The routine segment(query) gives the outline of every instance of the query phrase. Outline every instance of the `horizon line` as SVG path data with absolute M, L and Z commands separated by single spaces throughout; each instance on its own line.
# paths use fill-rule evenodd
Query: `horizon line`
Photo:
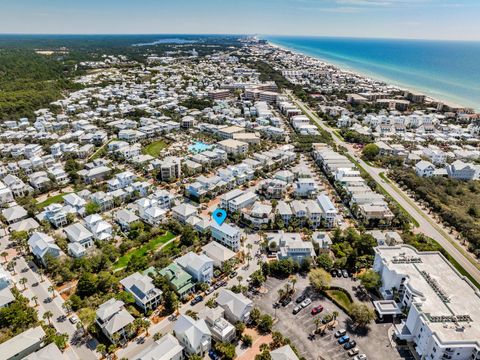
M 233 36 L 246 37 L 250 36 L 263 37 L 299 37 L 322 38 L 333 38 L 356 39 L 387 40 L 397 40 L 420 41 L 433 41 L 456 42 L 480 42 L 480 39 L 457 39 L 435 38 L 384 37 L 372 36 L 337 35 L 325 35 L 311 34 L 307 35 L 301 34 L 266 34 L 254 33 L 250 34 L 246 33 L 245 34 L 225 33 L 100 33 L 46 33 L 0 32 L 0 36 L 156 36 L 154 35 L 163 36 L 175 35 L 182 36 Z

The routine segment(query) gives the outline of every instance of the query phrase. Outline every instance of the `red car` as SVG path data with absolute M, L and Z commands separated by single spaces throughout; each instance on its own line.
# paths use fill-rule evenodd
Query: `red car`
M 320 306 L 317 306 L 313 308 L 312 307 L 311 314 L 314 315 L 318 314 L 323 311 L 323 309 L 324 309 L 322 305 L 318 305 Z

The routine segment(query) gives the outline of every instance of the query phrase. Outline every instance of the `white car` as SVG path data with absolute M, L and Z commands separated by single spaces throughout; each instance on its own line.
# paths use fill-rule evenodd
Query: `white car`
M 69 320 L 72 324 L 76 324 L 79 320 L 77 316 L 76 315 L 72 315 L 69 319 Z
M 300 304 L 302 308 L 304 308 L 311 304 L 312 302 L 310 298 L 307 298 Z
M 367 360 L 367 356 L 365 354 L 361 354 L 356 356 L 352 359 L 355 360 Z

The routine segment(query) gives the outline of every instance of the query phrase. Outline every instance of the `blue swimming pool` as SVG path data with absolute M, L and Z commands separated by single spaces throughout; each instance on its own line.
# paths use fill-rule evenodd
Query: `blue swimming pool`
M 200 153 L 207 150 L 211 149 L 214 146 L 201 142 L 202 141 L 198 141 L 193 144 L 189 146 L 188 150 L 193 153 Z

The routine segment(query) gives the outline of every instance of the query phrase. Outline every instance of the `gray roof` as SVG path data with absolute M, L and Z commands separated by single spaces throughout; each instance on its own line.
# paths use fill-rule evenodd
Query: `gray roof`
M 138 360 L 170 360 L 183 351 L 183 347 L 179 343 L 177 339 L 171 334 L 166 334 L 161 338 L 148 347 L 137 355 L 135 359 Z
M 21 206 L 17 205 L 3 210 L 2 213 L 7 222 L 14 221 L 14 220 L 23 218 L 27 216 L 27 211 Z
M 288 344 L 284 346 L 276 349 L 270 352 L 270 357 L 271 355 L 272 360 L 297 360 L 299 359 L 292 349 Z
M 50 344 L 22 359 L 25 360 L 62 360 L 67 359 L 59 349 L 55 343 L 50 343 Z
M 201 343 L 202 339 L 205 335 L 211 336 L 210 331 L 204 319 L 195 320 L 190 317 L 185 315 L 181 315 L 176 322 L 174 327 L 174 331 L 177 336 L 181 337 L 185 336 L 194 349 L 197 349 Z
M 217 298 L 217 303 L 223 308 L 227 307 L 233 315 L 240 319 L 244 313 L 245 308 L 249 307 L 253 302 L 242 294 L 237 294 L 229 290 L 225 289 L 221 289 Z
M 37 326 L 37 327 L 29 329 L 7 341 L 0 344 L 0 353 L 4 359 L 9 359 L 13 357 L 23 351 L 29 348 L 42 341 L 42 338 L 46 335 L 44 331 L 41 326 Z

